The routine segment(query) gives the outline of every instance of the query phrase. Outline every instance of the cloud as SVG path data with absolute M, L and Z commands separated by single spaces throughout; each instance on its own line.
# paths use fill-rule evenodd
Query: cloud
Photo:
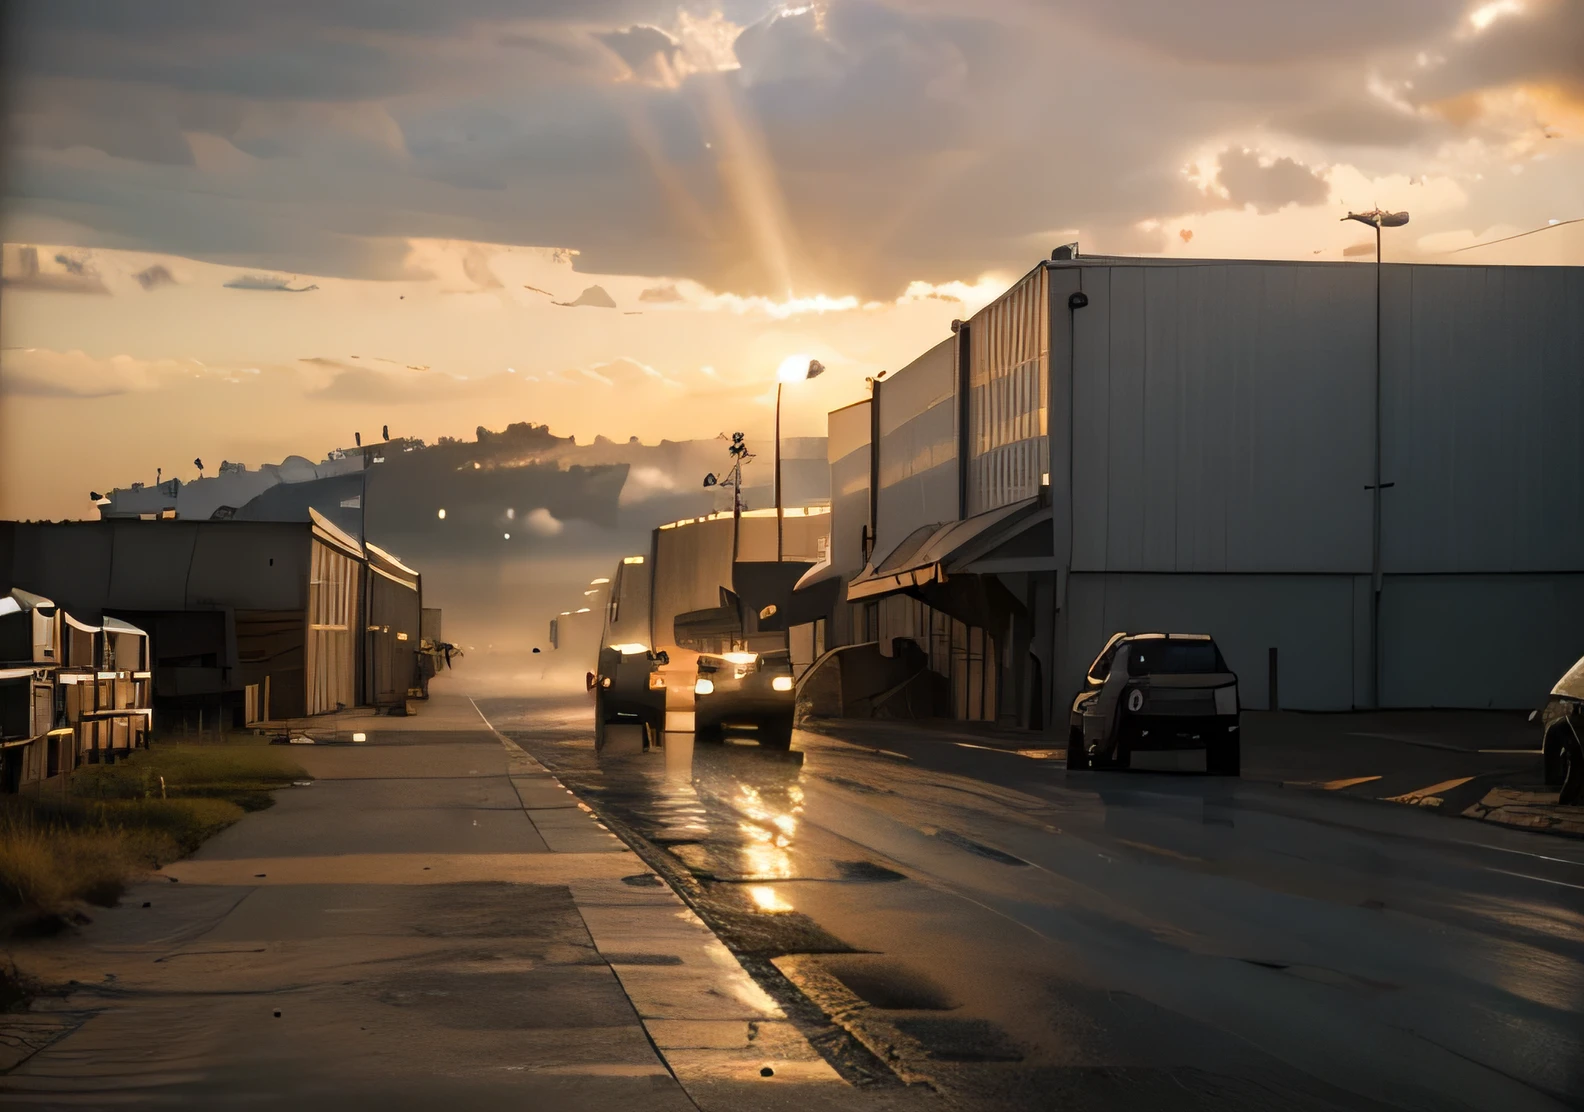
M 524 525 L 531 532 L 537 535 L 547 537 L 560 534 L 565 527 L 563 522 L 555 517 L 549 510 L 543 507 L 539 507 L 529 511 L 524 520 Z
M 43 348 L 9 349 L 0 354 L 0 393 L 21 397 L 87 399 L 111 397 L 152 391 L 195 380 L 206 381 L 236 381 L 241 370 L 208 366 L 193 359 L 143 359 L 123 354 L 103 359 L 78 350 L 60 351 Z
M 152 290 L 167 285 L 176 285 L 176 279 L 168 268 L 162 264 L 153 264 L 138 272 L 133 276 L 135 281 L 145 290 Z
M 586 288 L 575 300 L 568 302 L 555 301 L 551 304 L 564 307 L 579 307 L 616 308 L 617 304 L 602 287 L 597 285 Z
M 1228 148 L 1219 154 L 1216 182 L 1231 202 L 1239 207 L 1251 205 L 1260 213 L 1274 212 L 1288 205 L 1316 205 L 1327 199 L 1328 187 L 1325 178 L 1306 165 L 1286 157 L 1263 161 L 1258 152 L 1239 148 Z
M 673 303 L 685 300 L 674 284 L 667 283 L 643 289 L 638 296 L 639 302 L 654 303 Z
M 1178 169 L 1200 151 L 1280 150 L 1298 166 L 1229 167 L 1227 186 L 1264 214 L 1314 194 L 1297 170 L 1356 161 L 1375 173 L 1442 170 L 1473 178 L 1507 155 L 1507 133 L 1580 130 L 1565 114 L 1579 84 L 1577 0 L 1536 0 L 1478 30 L 1453 0 L 1207 0 L 949 2 L 844 0 L 766 9 L 735 2 L 706 17 L 661 0 L 458 0 L 453 4 L 335 0 L 259 5 L 135 5 L 102 18 L 89 0 L 16 5 L 7 121 L 8 228 L 72 221 L 81 245 L 176 254 L 251 271 L 412 280 L 410 240 L 565 245 L 581 251 L 573 265 L 587 276 L 656 275 L 745 298 L 893 300 L 915 279 L 942 285 L 967 275 L 1018 270 L 1070 238 L 1101 252 L 1152 246 L 1137 223 L 1164 213 L 1202 212 L 1204 197 Z M 1543 221 L 1567 186 L 1556 156 L 1512 202 L 1471 190 L 1483 223 Z M 1487 102 L 1494 90 L 1527 89 L 1526 105 Z M 601 279 L 624 303 L 643 296 Z M 1462 150 L 1447 144 L 1469 135 L 1487 146 Z
M 224 288 L 244 290 L 287 292 L 293 293 L 308 292 L 319 288 L 316 284 L 300 287 L 292 287 L 290 279 L 275 276 L 251 274 L 237 276 L 224 284 Z

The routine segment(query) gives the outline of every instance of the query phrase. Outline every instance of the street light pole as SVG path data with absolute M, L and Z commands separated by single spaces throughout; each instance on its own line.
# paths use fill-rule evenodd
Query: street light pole
M 1382 448 L 1383 440 L 1382 395 L 1382 228 L 1404 226 L 1410 221 L 1408 212 L 1389 213 L 1376 209 L 1363 213 L 1350 213 L 1342 219 L 1357 221 L 1371 226 L 1375 234 L 1375 319 L 1373 480 L 1368 489 L 1372 490 L 1372 563 L 1371 620 L 1370 624 L 1372 679 L 1371 704 L 1378 708 L 1381 701 L 1380 607 L 1383 582 L 1382 541 L 1383 488 L 1392 484 L 1382 484 Z
M 774 467 L 773 481 L 777 522 L 777 563 L 781 562 L 783 558 L 784 509 L 783 504 L 781 450 L 781 401 L 783 384 L 778 381 L 776 393 Z

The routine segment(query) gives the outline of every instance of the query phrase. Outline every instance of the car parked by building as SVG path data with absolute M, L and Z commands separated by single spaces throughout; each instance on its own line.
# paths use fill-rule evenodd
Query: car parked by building
M 1532 713 L 1529 720 L 1541 723 L 1544 783 L 1559 787 L 1559 803 L 1574 804 L 1584 800 L 1584 657 L 1558 680 L 1544 706 Z
M 1135 753 L 1203 751 L 1207 773 L 1237 777 L 1240 772 L 1240 719 L 1237 680 L 1213 639 L 1206 634 L 1119 633 L 1112 636 L 1087 670 L 1083 687 L 1071 705 L 1067 759 L 1067 769 L 1129 768 Z

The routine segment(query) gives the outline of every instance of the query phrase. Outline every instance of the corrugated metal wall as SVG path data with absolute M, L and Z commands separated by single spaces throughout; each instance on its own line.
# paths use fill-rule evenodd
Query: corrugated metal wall
M 1584 268 L 1386 266 L 1383 287 L 1385 357 L 1383 479 L 1396 485 L 1383 493 L 1383 553 L 1386 572 L 1584 571 Z
M 875 550 L 881 559 L 919 526 L 954 521 L 958 515 L 956 339 L 950 336 L 882 383 L 879 392 L 879 422 L 878 469 L 881 488 Z
M 832 412 L 828 416 L 828 443 L 831 493 L 830 548 L 832 565 L 846 577 L 856 574 L 864 566 L 863 535 L 869 521 L 870 477 L 870 402 L 863 401 Z
M 360 563 L 316 539 L 312 543 L 311 574 L 309 589 L 306 653 L 306 705 L 309 716 L 335 710 L 338 703 L 350 707 L 358 704 L 355 676 L 356 629 L 361 623 L 359 591 Z
M 968 513 L 975 514 L 1033 496 L 1049 470 L 1047 430 L 1049 375 L 1048 360 L 1049 326 L 1047 272 L 1042 265 L 969 320 L 970 371 L 968 416 L 969 420 Z
M 1375 275 L 1370 265 L 1248 263 L 1167 265 L 1106 260 L 1081 266 L 1088 306 L 1073 313 L 1073 571 L 1058 696 L 1070 695 L 1096 641 L 1121 628 L 1212 632 L 1238 671 L 1262 677 L 1246 704 L 1261 707 L 1267 648 L 1280 648 L 1282 705 L 1310 710 L 1366 705 L 1370 693 L 1369 604 L 1374 419 Z M 1383 560 L 1380 702 L 1387 706 L 1530 707 L 1584 645 L 1584 311 L 1584 272 L 1578 269 L 1398 266 L 1383 271 L 1382 396 Z M 1057 429 L 1053 451 L 1065 451 L 1065 429 Z
M 1089 306 L 1074 313 L 1074 568 L 1079 570 L 1215 572 L 1353 572 L 1370 567 L 1372 453 L 1374 286 L 1370 268 L 1243 264 L 1186 266 L 1085 266 L 1082 278 Z
M 1072 576 L 1068 588 L 1068 616 L 1056 691 L 1058 715 L 1062 717 L 1081 683 L 1082 673 L 1112 633 L 1149 631 L 1207 633 L 1214 637 L 1239 679 L 1242 706 L 1252 709 L 1267 709 L 1269 648 L 1278 647 L 1281 705 L 1311 710 L 1344 710 L 1354 706 L 1354 651 L 1361 633 L 1367 643 L 1368 611 L 1354 606 L 1354 576 L 1297 576 L 1080 574 Z

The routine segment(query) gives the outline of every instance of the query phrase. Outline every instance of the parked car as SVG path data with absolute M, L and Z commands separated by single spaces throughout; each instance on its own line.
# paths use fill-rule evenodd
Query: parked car
M 1203 634 L 1117 633 L 1109 639 L 1088 670 L 1083 687 L 1071 706 L 1067 769 L 1128 768 L 1134 752 L 1204 750 L 1206 772 L 1216 775 L 1240 775 L 1240 721 L 1237 680 L 1212 638 Z
M 727 732 L 748 728 L 762 746 L 789 749 L 793 730 L 795 687 L 789 651 L 782 650 L 762 653 L 748 652 L 703 653 L 699 656 L 694 690 L 695 738 L 699 741 L 722 741 Z
M 1584 800 L 1584 658 L 1581 658 L 1554 686 L 1545 705 L 1531 714 L 1529 720 L 1541 722 L 1543 772 L 1545 784 L 1559 786 L 1559 803 L 1574 804 Z
M 664 728 L 666 704 L 665 680 L 659 669 L 669 663 L 668 654 L 663 650 L 656 653 L 639 644 L 617 644 L 600 647 L 597 672 L 586 673 L 587 688 L 596 696 L 594 721 L 596 750 L 603 749 L 609 726 L 634 725 L 642 727 L 644 732 L 643 744 L 646 749 L 659 747 Z

